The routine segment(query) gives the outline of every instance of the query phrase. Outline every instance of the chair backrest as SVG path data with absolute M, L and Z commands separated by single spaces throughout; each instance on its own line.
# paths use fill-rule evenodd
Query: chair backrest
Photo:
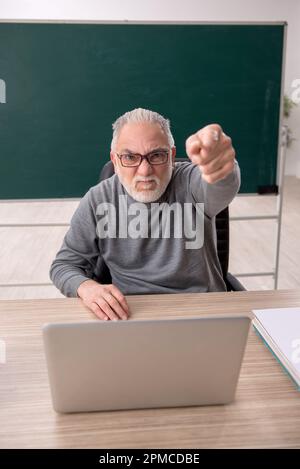
M 216 225 L 217 241 L 217 251 L 222 271 L 223 277 L 227 285 L 227 281 L 226 279 L 228 270 L 229 256 L 229 210 L 227 206 L 226 208 L 216 215 L 215 220 Z M 105 180 L 110 177 L 114 174 L 114 167 L 111 161 L 108 161 L 103 167 L 100 176 L 99 181 Z M 189 161 L 185 158 L 176 158 L 176 161 Z

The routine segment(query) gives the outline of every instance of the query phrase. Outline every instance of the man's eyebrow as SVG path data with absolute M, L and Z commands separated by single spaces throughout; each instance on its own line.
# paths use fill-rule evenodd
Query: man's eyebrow
M 156 147 L 158 148 L 153 148 L 155 149 L 149 151 L 148 154 L 151 153 L 159 151 L 169 151 L 169 149 L 165 147 Z M 138 154 L 138 152 L 135 152 L 130 149 L 126 148 L 120 151 L 120 154 L 125 153 Z
M 169 151 L 169 149 L 165 147 L 158 147 L 154 149 L 149 152 L 150 153 L 158 151 Z
M 129 149 L 125 148 L 126 149 L 122 149 L 120 152 L 120 154 L 125 153 L 133 153 L 134 155 L 135 152 Z

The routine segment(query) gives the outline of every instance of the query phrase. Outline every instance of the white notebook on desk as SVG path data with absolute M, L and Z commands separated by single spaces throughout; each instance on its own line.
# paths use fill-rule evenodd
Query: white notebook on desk
M 300 390 L 300 308 L 281 308 L 279 309 L 273 309 L 253 310 L 255 317 L 253 324 L 257 331 L 282 365 L 286 370 L 294 381 Z

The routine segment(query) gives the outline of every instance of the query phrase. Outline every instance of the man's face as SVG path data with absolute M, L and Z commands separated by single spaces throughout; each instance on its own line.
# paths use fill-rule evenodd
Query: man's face
M 159 124 L 144 122 L 142 123 L 131 123 L 124 125 L 120 132 L 115 148 L 110 155 L 113 163 L 115 171 L 126 190 L 134 199 L 140 202 L 152 202 L 158 199 L 164 192 L 172 176 L 173 166 L 176 150 L 174 146 L 171 150 L 167 138 Z M 164 149 L 169 151 L 168 161 L 160 165 L 150 165 L 146 159 L 143 159 L 140 165 L 136 167 L 124 167 L 116 154 L 138 154 L 145 155 L 157 149 Z

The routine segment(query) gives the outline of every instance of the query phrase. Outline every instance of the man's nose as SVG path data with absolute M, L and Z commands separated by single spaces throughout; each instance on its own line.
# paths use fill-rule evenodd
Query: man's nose
M 138 173 L 141 175 L 145 175 L 143 176 L 149 175 L 153 173 L 153 169 L 151 165 L 148 162 L 146 158 L 144 158 L 138 168 Z

